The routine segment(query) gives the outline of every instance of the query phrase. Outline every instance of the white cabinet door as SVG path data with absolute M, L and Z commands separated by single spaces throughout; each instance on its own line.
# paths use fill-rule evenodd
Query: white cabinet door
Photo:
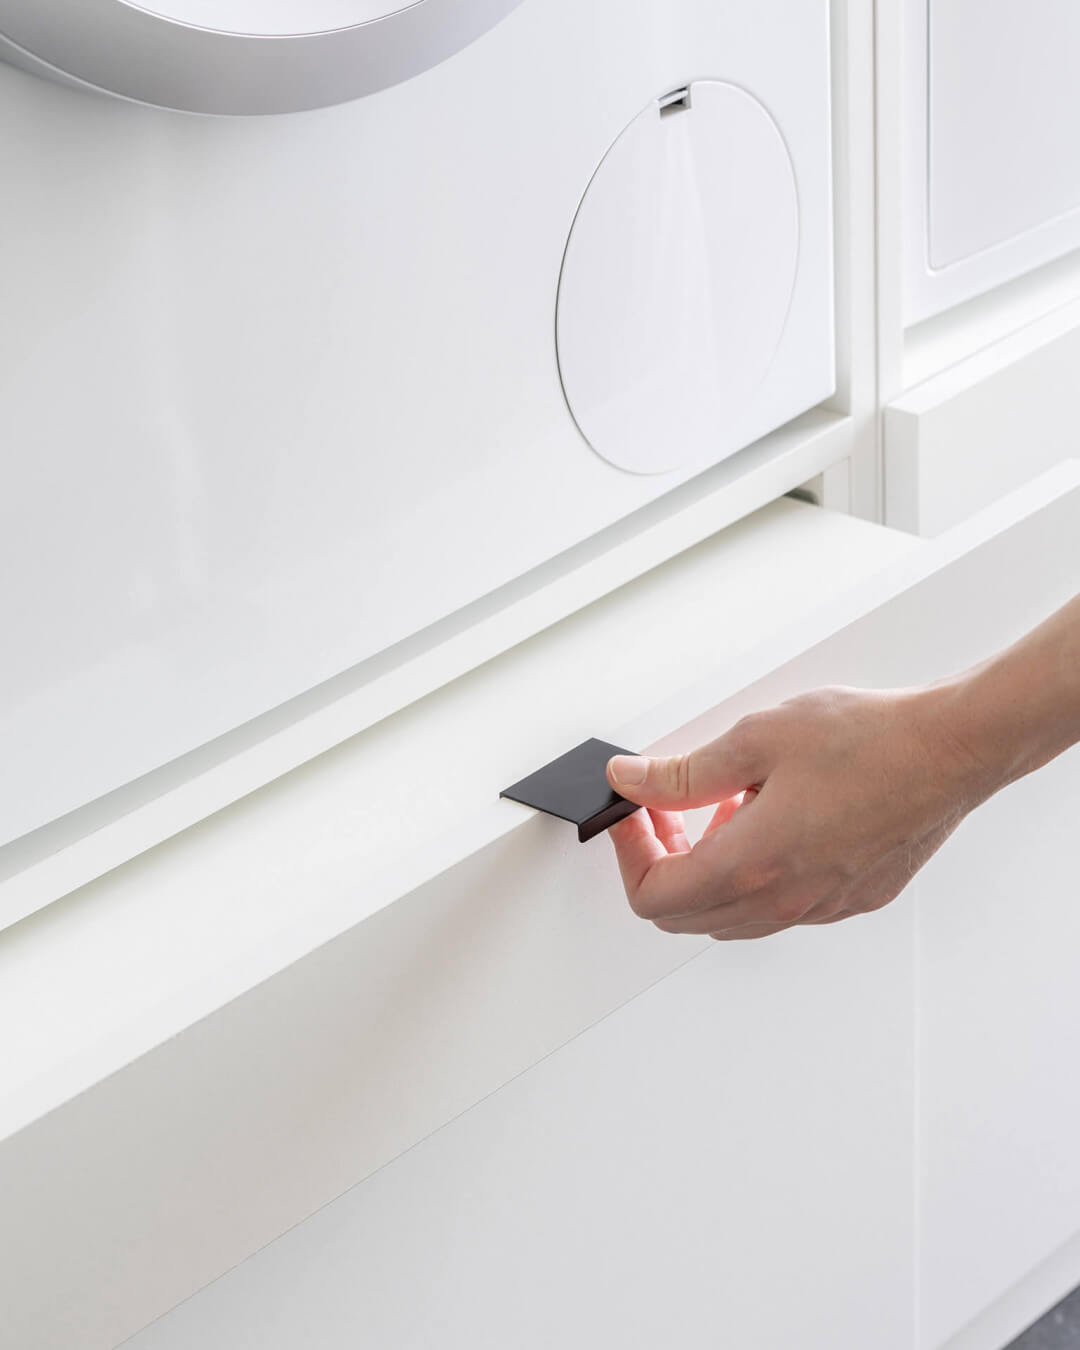
M 330 1207 L 141 1335 L 137 1350 L 294 1345 L 428 1347 L 650 1346 L 888 1350 L 916 1345 L 916 1259 L 922 1276 L 925 1345 L 937 1345 L 956 1320 L 976 1313 L 1079 1227 L 1076 1092 L 1055 1084 L 1053 1065 L 1080 1020 L 1080 982 L 1067 976 L 1079 925 L 1066 911 L 1076 770 L 1065 762 L 1040 782 L 1014 789 L 959 832 L 927 879 L 920 909 L 914 892 L 880 916 L 747 948 L 712 950 L 407 1152 Z M 744 712 L 827 682 L 887 686 L 931 679 L 999 649 L 1080 587 L 1080 484 L 1068 469 L 1034 502 L 1031 488 L 906 562 L 906 578 L 874 581 L 878 603 L 670 735 L 665 744 L 689 744 L 719 731 Z M 1029 905 L 1049 895 L 1048 920 L 1013 940 L 1011 911 L 1030 876 Z M 1034 1201 L 1014 1226 L 1009 1211 L 1026 1193 Z M 601 885 L 619 903 L 614 876 Z M 1040 969 L 1059 976 L 1040 988 Z M 525 879 L 508 876 L 511 895 Z

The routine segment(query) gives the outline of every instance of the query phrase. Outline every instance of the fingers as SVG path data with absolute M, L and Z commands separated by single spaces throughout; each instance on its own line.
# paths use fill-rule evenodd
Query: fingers
M 717 807 L 704 833 L 709 834 L 730 822 L 740 805 L 740 800 L 737 796 L 721 802 Z
M 795 892 L 781 871 L 767 864 L 756 868 L 736 863 L 722 873 L 713 858 L 704 856 L 705 839 L 696 849 L 674 853 L 667 850 L 650 815 L 640 811 L 611 830 L 627 895 L 633 912 L 669 935 L 710 936 L 719 941 L 754 940 L 774 935 L 795 926 L 832 924 L 852 917 L 852 911 L 836 908 L 840 898 Z M 669 816 L 661 828 L 677 830 L 679 825 Z
M 649 813 L 656 836 L 664 846 L 668 853 L 685 853 L 691 851 L 691 845 L 686 833 L 684 820 L 681 813 L 666 812 L 657 810 L 650 810 Z
M 649 870 L 661 859 L 670 854 L 683 854 L 691 852 L 691 844 L 685 833 L 685 824 L 680 814 L 655 811 L 639 811 L 609 829 L 615 847 L 623 883 L 628 895 L 639 890 Z
M 720 933 L 750 927 L 768 927 L 777 931 L 806 922 L 815 906 L 809 899 L 803 900 L 784 893 L 773 886 L 763 886 L 757 893 L 693 913 L 675 916 L 661 916 L 652 920 L 657 927 L 666 933 L 715 937 Z
M 620 872 L 625 890 L 633 905 L 632 897 L 640 891 L 649 873 L 660 860 L 668 855 L 666 847 L 657 836 L 652 818 L 648 812 L 638 811 L 612 827 L 608 832 L 615 847 Z
M 664 813 L 639 812 L 610 831 L 619 858 L 620 868 L 631 908 L 640 917 L 666 925 L 673 932 L 710 932 L 709 925 L 701 926 L 701 916 L 707 912 L 739 905 L 737 922 L 773 919 L 774 915 L 757 912 L 743 918 L 746 907 L 768 905 L 774 894 L 780 870 L 769 861 L 754 861 L 763 857 L 760 841 L 761 827 L 752 819 L 754 808 L 738 810 L 728 824 L 703 838 L 693 849 L 676 851 L 665 848 L 652 817 L 661 820 L 661 830 L 679 830 Z M 783 913 L 780 922 L 796 917 Z
M 750 940 L 773 935 L 796 925 L 836 922 L 848 911 L 833 875 L 809 883 L 784 862 L 790 853 L 789 816 L 769 787 L 747 792 L 742 801 L 730 798 L 721 802 L 704 837 L 691 849 L 681 814 L 652 809 L 637 812 L 611 830 L 628 899 L 633 912 L 668 934 L 711 936 L 719 940 Z
M 719 803 L 704 833 L 706 835 L 729 823 L 737 811 L 743 806 L 750 804 L 759 794 L 759 788 L 751 787 L 739 796 L 728 799 Z
M 710 805 L 720 802 L 764 781 L 773 764 L 770 718 L 746 718 L 724 736 L 685 755 L 662 758 L 615 756 L 608 765 L 608 779 L 614 789 L 629 800 L 644 806 L 670 810 L 680 810 Z

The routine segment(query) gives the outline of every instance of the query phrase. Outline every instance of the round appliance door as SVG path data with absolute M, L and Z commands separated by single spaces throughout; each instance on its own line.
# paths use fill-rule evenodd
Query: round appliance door
M 147 0 L 0 0 L 0 55 L 23 68 L 155 106 L 207 114 L 266 114 L 298 111 L 340 104 L 410 78 L 463 48 L 516 7 L 518 0 Z
M 583 199 L 566 250 L 558 296 L 557 334 L 559 365 L 567 402 L 586 440 L 606 461 L 630 473 L 655 474 L 716 462 L 735 449 L 784 336 L 797 276 L 800 245 L 799 205 L 794 166 L 781 133 L 767 109 L 749 93 L 729 83 L 701 80 L 650 105 L 625 131 L 602 162 Z

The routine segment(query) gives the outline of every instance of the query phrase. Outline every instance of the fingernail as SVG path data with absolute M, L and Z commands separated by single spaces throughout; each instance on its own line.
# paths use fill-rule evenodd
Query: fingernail
M 611 770 L 613 778 L 618 782 L 630 786 L 641 785 L 646 779 L 648 768 L 648 761 L 645 757 L 627 756 L 616 756 L 611 761 Z

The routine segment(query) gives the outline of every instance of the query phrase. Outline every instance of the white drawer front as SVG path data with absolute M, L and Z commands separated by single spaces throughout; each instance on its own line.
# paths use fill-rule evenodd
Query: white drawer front
M 628 915 L 604 840 L 582 849 L 567 829 L 495 798 L 500 786 L 600 727 L 624 744 L 685 745 L 720 731 L 742 713 L 823 682 L 888 683 L 928 678 L 982 656 L 1060 600 L 1077 580 L 1080 473 L 1069 467 L 934 546 L 785 502 L 412 710 L 14 930 L 0 947 L 0 1018 L 18 1031 L 5 1044 L 5 1133 L 22 1126 L 0 1149 L 0 1182 L 23 1223 L 2 1237 L 0 1268 L 11 1283 L 8 1317 L 26 1348 L 49 1345 L 74 1318 L 89 1350 L 133 1330 L 419 1141 L 700 950 L 640 928 Z M 895 567 L 845 589 L 891 556 Z M 739 653 L 740 623 L 760 639 Z
M 837 935 L 798 933 L 770 946 L 713 951 L 523 1076 L 134 1339 L 127 1350 L 288 1350 L 309 1345 L 331 1350 L 360 1346 L 392 1350 L 589 1350 L 609 1346 L 629 1350 L 911 1350 L 913 1337 L 910 1101 L 912 1060 L 906 1013 L 911 997 L 911 914 L 898 911 L 879 924 L 850 925 Z

